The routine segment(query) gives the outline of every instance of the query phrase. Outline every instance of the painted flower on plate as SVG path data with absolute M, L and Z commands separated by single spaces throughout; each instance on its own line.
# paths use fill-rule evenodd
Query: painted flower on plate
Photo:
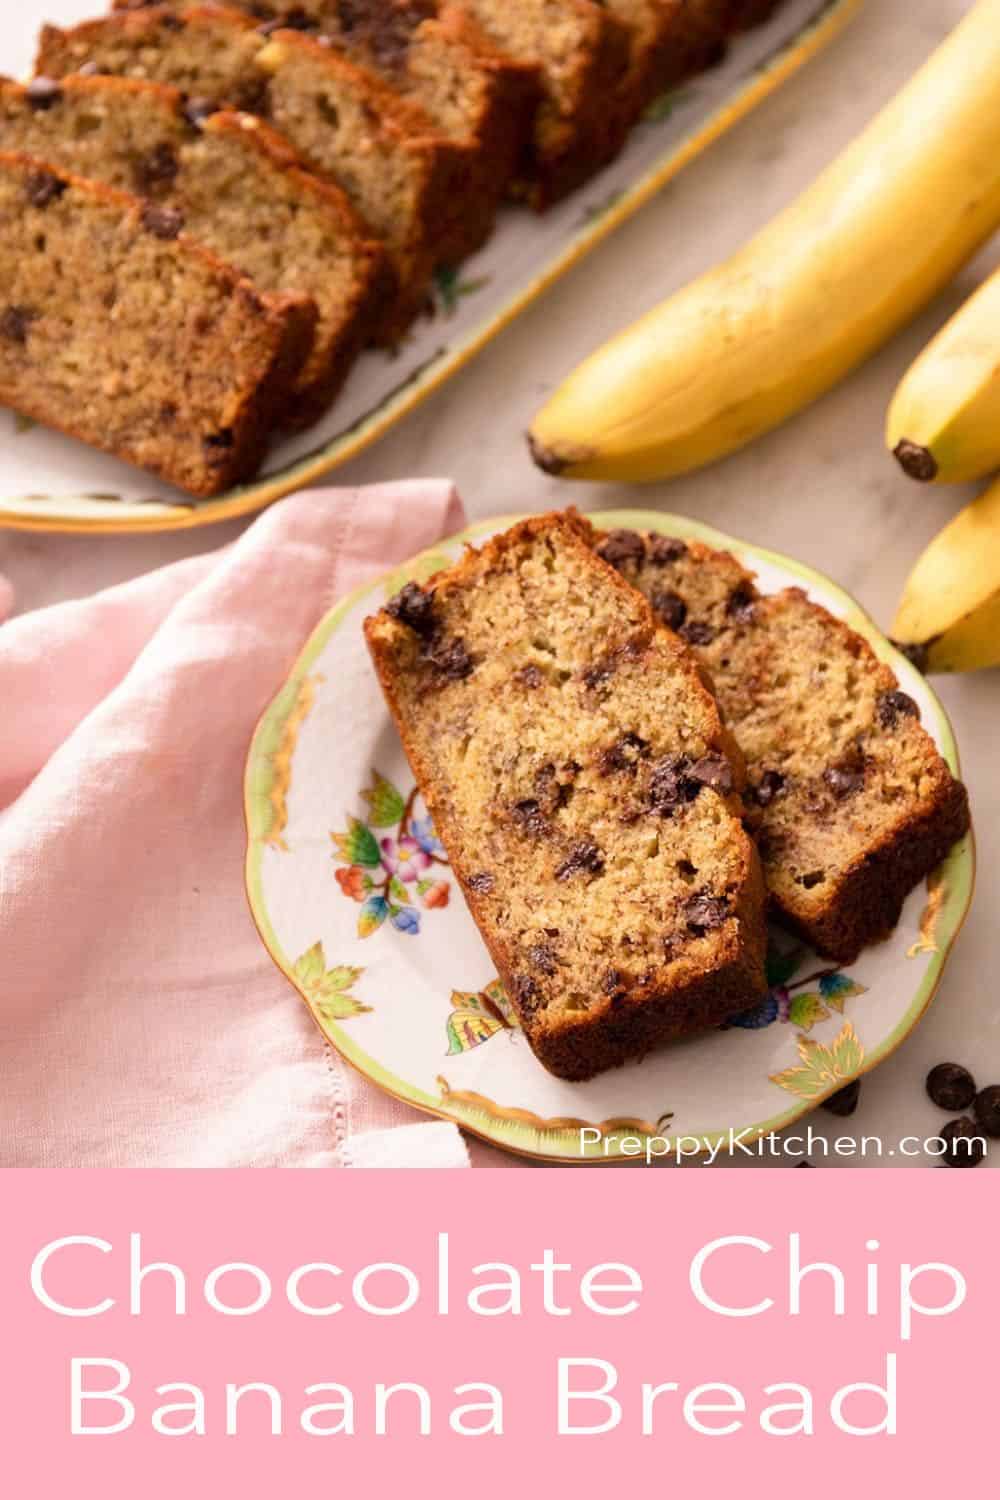
M 422 848 L 415 837 L 411 835 L 404 835 L 396 839 L 386 837 L 381 840 L 380 845 L 382 866 L 391 875 L 406 883 L 416 882 L 431 863 L 430 854 Z

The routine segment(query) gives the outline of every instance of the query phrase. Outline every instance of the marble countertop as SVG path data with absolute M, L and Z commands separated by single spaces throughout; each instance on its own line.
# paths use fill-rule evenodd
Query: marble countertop
M 472 519 L 575 503 L 583 509 L 638 505 L 677 511 L 819 567 L 854 594 L 879 623 L 886 627 L 916 555 L 973 491 L 920 488 L 904 478 L 883 451 L 882 431 L 887 404 L 900 375 L 944 318 L 997 261 L 998 245 L 990 246 L 932 309 L 836 391 L 780 430 L 729 460 L 696 475 L 645 487 L 579 485 L 549 480 L 530 464 L 521 436 L 542 399 L 593 346 L 735 247 L 793 197 L 884 103 L 969 7 L 965 0 L 869 0 L 864 12 L 832 47 L 670 185 L 662 195 L 524 315 L 458 378 L 336 478 L 354 484 L 410 475 L 447 475 L 457 481 Z M 1000 871 L 1000 779 L 994 735 L 1000 719 L 1000 671 L 934 681 L 955 726 L 972 799 L 979 847 L 978 895 L 933 1009 L 910 1039 L 865 1082 L 859 1111 L 846 1123 L 820 1112 L 812 1120 L 818 1131 L 881 1134 L 888 1143 L 904 1132 L 934 1134 L 943 1119 L 922 1093 L 926 1069 L 943 1059 L 965 1062 L 984 1084 L 1000 1080 L 1000 1009 L 988 974 Z M 187 555 L 223 545 L 241 529 L 236 522 L 209 530 L 160 536 L 91 538 L 0 533 L 0 568 L 15 586 L 21 611 L 85 594 Z

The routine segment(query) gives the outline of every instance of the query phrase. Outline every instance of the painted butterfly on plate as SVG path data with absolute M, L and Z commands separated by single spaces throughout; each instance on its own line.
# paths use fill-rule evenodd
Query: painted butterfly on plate
M 452 991 L 452 1012 L 447 1022 L 448 1056 L 469 1052 L 501 1031 L 510 1031 L 516 1028 L 517 1022 L 511 1005 L 500 980 L 496 979 L 479 992 Z

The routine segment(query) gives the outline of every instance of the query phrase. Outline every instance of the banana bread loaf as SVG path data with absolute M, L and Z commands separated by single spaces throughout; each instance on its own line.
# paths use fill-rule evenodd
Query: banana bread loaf
M 184 235 L 172 210 L 56 170 L 29 157 L 4 152 L 0 162 L 0 402 L 155 473 L 195 495 L 208 496 L 252 475 L 263 456 L 272 420 L 312 343 L 316 309 L 306 298 L 264 298 L 248 281 Z
M 755 851 L 740 822 L 741 766 L 691 654 L 671 633 L 656 626 L 649 605 L 594 554 L 589 528 L 571 516 L 552 515 L 521 523 L 422 587 L 410 584 L 364 627 L 376 669 L 441 839 L 534 1052 L 551 1072 L 568 1079 L 584 1079 L 672 1038 L 719 1023 L 764 991 L 763 889 Z
M 853 961 L 863 946 L 886 935 L 898 922 L 903 899 L 936 866 L 969 826 L 967 797 L 919 721 L 918 708 L 862 637 L 795 588 L 769 597 L 759 594 L 753 577 L 731 556 L 699 543 L 614 531 L 599 544 L 599 553 L 649 598 L 660 618 L 687 641 L 711 676 L 723 715 L 747 760 L 747 806 L 755 820 L 766 881 L 775 912 L 820 951 L 844 963 Z
M 187 233 L 249 277 L 261 292 L 301 292 L 314 300 L 319 314 L 314 345 L 292 392 L 289 416 L 300 425 L 317 416 L 336 394 L 353 358 L 376 323 L 376 295 L 384 299 L 387 270 L 380 249 L 360 236 L 357 219 L 338 189 L 299 168 L 291 148 L 257 117 L 231 112 L 202 116 L 185 107 L 180 91 L 156 83 L 102 76 L 70 77 L 45 93 L 43 109 L 29 87 L 0 81 L 0 148 L 39 156 L 61 167 L 167 206 L 181 217 Z
M 39 76 L 55 80 L 80 70 L 151 79 L 178 87 L 200 108 L 211 100 L 264 116 L 290 142 L 308 168 L 340 185 L 364 223 L 384 242 L 399 281 L 399 304 L 389 311 L 390 333 L 398 333 L 424 307 L 429 279 L 447 238 L 447 222 L 466 149 L 436 133 L 423 111 L 397 95 L 377 77 L 316 38 L 287 28 L 263 37 L 249 16 L 220 6 L 204 5 L 175 13 L 166 6 L 123 12 L 64 31 L 49 26 L 43 30 L 37 64 Z

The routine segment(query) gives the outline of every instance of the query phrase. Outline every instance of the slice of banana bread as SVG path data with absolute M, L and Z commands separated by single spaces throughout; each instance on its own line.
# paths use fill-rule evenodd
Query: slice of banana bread
M 429 279 L 443 248 L 454 190 L 464 163 L 464 147 L 437 134 L 423 111 L 394 93 L 381 79 L 314 37 L 286 28 L 264 37 L 249 16 L 220 6 L 203 5 L 176 13 L 166 6 L 116 14 L 66 30 L 44 28 L 36 65 L 41 79 L 57 80 L 79 69 L 155 80 L 180 88 L 197 108 L 220 102 L 264 117 L 291 142 L 307 167 L 341 186 L 364 223 L 384 242 L 399 280 L 399 304 L 390 312 L 390 332 L 397 333 L 424 307 Z
M 421 588 L 411 583 L 364 627 L 376 670 L 441 839 L 534 1053 L 557 1076 L 581 1080 L 672 1038 L 719 1023 L 764 990 L 763 888 L 755 851 L 740 822 L 740 762 L 691 654 L 671 633 L 657 627 L 648 603 L 595 555 L 590 528 L 573 516 L 554 514 L 517 525 Z
M 599 553 L 648 597 L 662 620 L 687 641 L 711 676 L 723 715 L 747 760 L 747 806 L 755 821 L 766 880 L 775 912 L 820 951 L 842 962 L 854 961 L 863 946 L 886 935 L 898 922 L 903 899 L 941 860 L 969 825 L 967 797 L 920 723 L 918 707 L 860 635 L 794 588 L 769 597 L 758 592 L 754 578 L 732 556 L 696 542 L 613 531 L 599 544 Z
M 381 250 L 360 236 L 357 219 L 339 190 L 300 168 L 290 147 L 257 117 L 233 112 L 203 116 L 186 109 L 181 92 L 161 84 L 104 76 L 71 76 L 45 95 L 45 108 L 39 109 L 30 87 L 0 81 L 0 149 L 23 152 L 169 207 L 182 217 L 186 232 L 248 276 L 262 292 L 300 292 L 314 299 L 319 314 L 314 347 L 296 382 L 288 411 L 299 426 L 317 416 L 332 400 L 377 318 L 376 298 L 384 297 L 387 271 Z
M 482 246 L 494 227 L 498 207 L 519 165 L 532 128 L 540 91 L 537 70 L 499 52 L 459 5 L 451 0 L 233 0 L 233 4 L 274 30 L 281 24 L 328 38 L 347 55 L 379 75 L 397 93 L 421 107 L 439 132 L 469 148 L 461 157 L 464 169 L 450 204 L 452 223 L 441 247 L 441 260 L 453 265 Z M 117 0 L 116 9 L 146 9 L 147 0 Z M 191 0 L 171 0 L 170 9 L 183 10 Z
M 27 156 L 4 152 L 0 162 L 0 403 L 134 463 L 199 496 L 209 496 L 251 476 L 262 458 L 272 420 L 312 343 L 316 309 L 304 298 L 263 298 L 252 284 L 183 234 L 173 211 L 62 172 Z

